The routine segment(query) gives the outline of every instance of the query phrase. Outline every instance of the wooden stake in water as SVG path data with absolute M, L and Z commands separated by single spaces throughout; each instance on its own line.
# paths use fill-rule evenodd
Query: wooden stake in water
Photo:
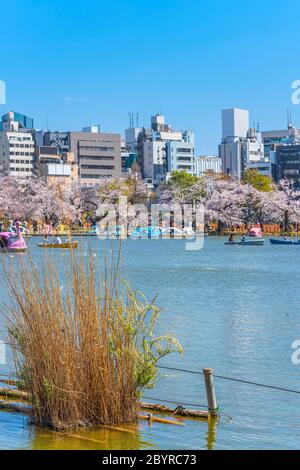
M 208 407 L 209 414 L 212 416 L 217 416 L 219 411 L 217 403 L 216 395 L 215 391 L 213 373 L 213 369 L 209 368 L 204 368 L 203 371 L 205 383 Z

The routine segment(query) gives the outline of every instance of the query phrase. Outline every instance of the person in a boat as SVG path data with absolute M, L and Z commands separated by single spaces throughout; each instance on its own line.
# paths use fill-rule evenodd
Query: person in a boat
M 232 243 L 234 240 L 233 234 L 230 234 L 229 238 L 229 242 Z
M 241 240 L 241 241 L 245 242 L 243 241 L 246 241 L 246 237 L 244 235 Z
M 43 243 L 46 244 L 50 243 L 49 242 L 48 236 L 49 235 L 45 234 L 43 239 Z
M 58 236 L 54 239 L 54 243 L 57 244 L 62 244 L 62 241 L 60 237 Z

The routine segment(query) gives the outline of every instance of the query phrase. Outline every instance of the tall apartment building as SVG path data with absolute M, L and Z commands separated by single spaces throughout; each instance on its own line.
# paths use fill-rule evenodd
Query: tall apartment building
M 6 175 L 11 175 L 20 178 L 28 178 L 34 175 L 35 165 L 35 144 L 32 133 L 27 130 L 24 126 L 24 124 L 33 125 L 33 121 L 26 121 L 26 116 L 11 112 L 4 116 L 2 119 L 0 135 L 0 164 L 2 173 Z M 21 121 L 14 121 L 15 117 Z
M 222 161 L 222 167 L 225 174 L 234 176 L 241 179 L 245 171 L 250 168 L 256 169 L 266 175 L 271 176 L 271 167 L 270 162 L 265 159 L 264 150 L 264 146 L 260 132 L 255 129 L 249 127 L 249 111 L 235 108 L 222 110 L 222 141 L 219 147 L 219 156 Z
M 134 128 L 125 130 L 126 145 L 128 149 L 136 151 L 138 155 L 138 160 L 142 168 L 143 178 L 153 181 L 156 185 L 166 180 L 167 174 L 175 170 L 185 170 L 191 174 L 195 174 L 195 165 L 194 158 L 195 154 L 194 147 L 194 134 L 189 131 L 183 131 L 173 130 L 171 126 L 165 123 L 165 117 L 159 114 L 151 117 L 151 128 Z

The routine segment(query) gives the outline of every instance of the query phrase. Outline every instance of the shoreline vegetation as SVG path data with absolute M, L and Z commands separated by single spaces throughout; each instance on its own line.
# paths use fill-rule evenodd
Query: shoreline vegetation
M 2 313 L 6 315 L 8 323 L 9 341 L 12 348 L 17 379 L 20 388 L 31 399 L 30 421 L 37 426 L 51 428 L 58 431 L 87 426 L 98 425 L 114 426 L 137 421 L 140 402 L 145 389 L 153 387 L 157 377 L 157 362 L 163 357 L 173 352 L 181 352 L 182 348 L 176 339 L 169 335 L 155 336 L 159 310 L 154 302 L 149 302 L 141 293 L 134 291 L 120 278 L 120 252 L 116 260 L 112 250 L 101 272 L 91 254 L 85 258 L 71 253 L 65 263 L 64 282 L 62 286 L 61 275 L 49 257 L 45 258 L 42 266 L 35 266 L 32 259 L 14 268 L 10 265 L 4 265 L 4 276 L 10 290 L 11 304 L 2 307 Z
M 126 178 L 110 178 L 93 187 L 83 188 L 78 182 L 67 185 L 59 183 L 48 185 L 43 178 L 18 179 L 10 176 L 0 177 L 0 231 L 13 229 L 13 222 L 17 220 L 22 221 L 22 235 L 63 235 L 67 234 L 80 235 L 96 235 L 97 226 L 106 225 L 113 219 L 115 226 L 121 225 L 125 231 L 129 225 L 142 220 L 142 226 L 175 227 L 182 228 L 190 206 L 192 217 L 192 225 L 195 230 L 218 235 L 230 232 L 245 232 L 254 226 L 260 226 L 265 233 L 274 234 L 282 234 L 299 233 L 300 211 L 300 191 L 293 180 L 282 180 L 277 183 L 255 170 L 247 170 L 241 181 L 223 174 L 207 174 L 202 177 L 195 177 L 184 171 L 174 171 L 166 183 L 155 189 L 149 187 L 134 174 Z M 197 206 L 204 208 L 204 221 L 198 226 L 194 217 Z M 121 200 L 126 199 L 126 224 L 121 223 L 124 216 Z M 151 207 L 157 204 L 159 215 L 152 220 Z M 174 220 L 174 206 L 180 209 L 179 220 Z

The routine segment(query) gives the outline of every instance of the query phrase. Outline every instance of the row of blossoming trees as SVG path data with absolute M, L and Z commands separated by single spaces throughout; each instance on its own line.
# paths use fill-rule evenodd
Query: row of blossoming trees
M 125 196 L 130 204 L 147 200 L 148 194 L 147 186 L 133 178 L 123 178 L 107 180 L 103 181 L 99 187 L 83 188 L 79 183 L 75 183 L 66 185 L 62 184 L 47 185 L 45 179 L 41 178 L 18 179 L 10 176 L 0 177 L 0 218 L 8 220 L 36 221 L 55 225 L 62 222 L 64 223 L 81 225 L 84 220 L 88 217 L 94 221 L 97 208 L 102 204 L 110 204 L 117 205 L 120 195 Z
M 288 231 L 300 223 L 300 191 L 295 188 L 294 181 L 282 180 L 276 185 L 268 178 L 250 170 L 244 180 L 240 182 L 235 179 L 222 176 L 217 177 L 209 176 L 200 179 L 177 173 L 172 176 L 167 186 L 161 195 L 161 201 L 166 204 L 177 203 L 181 205 L 188 203 L 193 204 L 203 204 L 205 211 L 205 220 L 208 225 L 212 222 L 216 222 L 220 231 L 225 228 L 241 225 L 249 226 L 256 224 L 278 224 L 282 230 Z
M 165 205 L 202 204 L 205 210 L 206 224 L 214 222 L 218 224 L 219 230 L 237 225 L 268 224 L 279 224 L 283 230 L 289 230 L 291 225 L 297 225 L 300 221 L 300 191 L 294 188 L 293 182 L 285 180 L 281 181 L 276 185 L 257 174 L 251 173 L 241 183 L 234 179 L 222 176 L 209 176 L 202 178 L 195 178 L 184 172 L 179 173 L 175 172 L 166 186 L 160 189 L 159 195 L 149 195 L 149 190 L 143 183 L 133 178 L 124 178 L 105 180 L 96 188 L 81 188 L 80 184 L 76 183 L 69 185 L 57 185 L 49 186 L 44 179 L 34 178 L 23 180 L 10 177 L 0 177 L 0 217 L 8 219 L 20 219 L 24 221 L 31 221 L 50 222 L 54 225 L 60 222 L 80 225 L 87 216 L 94 221 L 97 208 L 102 204 L 110 204 L 117 208 L 120 196 L 126 196 L 129 205 L 137 203 L 148 203 L 152 200 L 156 200 Z

